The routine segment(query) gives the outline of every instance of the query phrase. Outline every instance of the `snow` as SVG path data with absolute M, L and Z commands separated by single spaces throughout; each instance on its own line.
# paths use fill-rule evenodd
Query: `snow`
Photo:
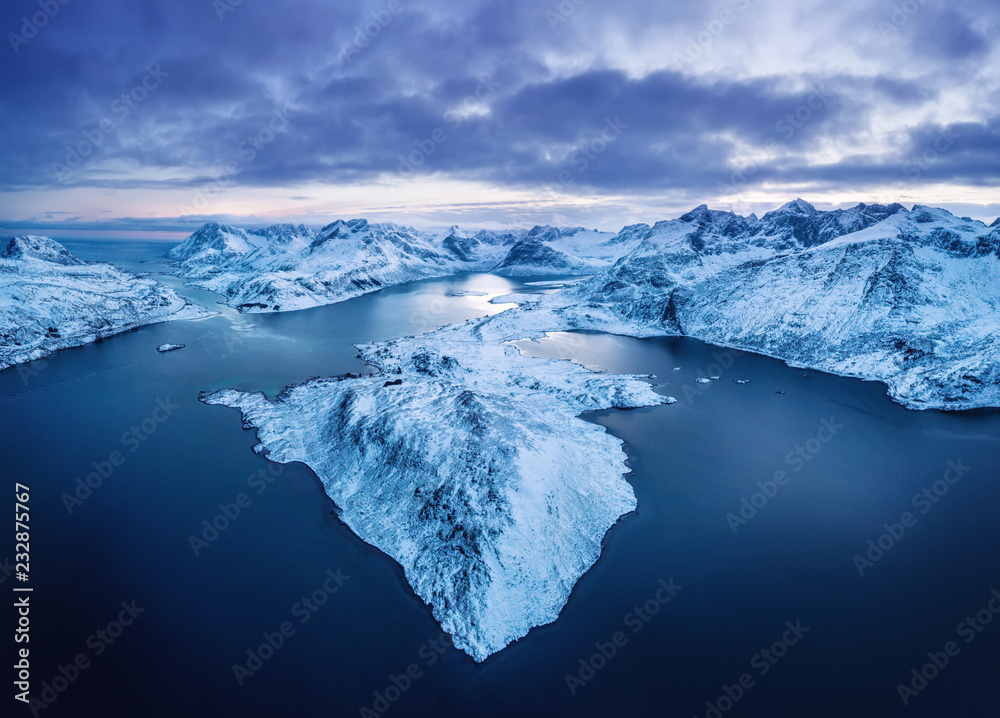
M 519 317 L 504 320 L 537 331 L 593 330 L 640 337 L 672 335 L 691 336 L 716 345 L 782 358 L 791 365 L 887 383 L 891 397 L 909 408 L 962 409 L 1000 406 L 1000 230 L 933 208 L 869 205 L 831 212 L 809 211 L 794 203 L 757 221 L 700 208 L 677 220 L 622 231 L 645 236 L 638 248 L 589 280 L 555 294 L 526 300 Z
M 344 521 L 356 534 L 400 563 L 408 581 L 458 647 L 480 662 L 537 626 L 555 621 L 577 580 L 598 560 L 606 531 L 636 506 L 621 441 L 607 434 L 604 428 L 578 418 L 583 411 L 671 404 L 676 400 L 656 394 L 645 377 L 598 374 L 572 362 L 527 357 L 507 343 L 524 337 L 506 333 L 489 318 L 449 327 L 430 334 L 358 347 L 364 360 L 381 371 L 375 377 L 317 380 L 288 390 L 272 403 L 262 395 L 228 390 L 205 397 L 205 402 L 239 408 L 272 462 L 304 461 L 316 472 Z
M 166 287 L 152 280 L 120 270 L 108 264 L 85 263 L 74 256 L 58 243 L 48 237 L 22 236 L 12 238 L 0 253 L 0 369 L 40 358 L 60 349 L 87 344 L 108 336 L 152 323 L 209 316 L 212 312 L 191 304 Z
M 596 373 L 572 362 L 526 357 L 510 344 L 556 332 L 591 330 L 639 337 L 690 336 L 718 345 L 778 357 L 795 366 L 884 381 L 893 399 L 911 408 L 960 409 L 1000 405 L 1000 230 L 932 208 L 867 205 L 825 213 L 798 199 L 759 219 L 699 207 L 676 220 L 626 227 L 616 237 L 545 227 L 522 233 L 452 231 L 433 237 L 389 225 L 341 223 L 308 243 L 310 257 L 336 238 L 339 275 L 363 282 L 354 288 L 330 287 L 303 300 L 321 302 L 369 289 L 363 278 L 393 281 L 424 271 L 454 272 L 501 258 L 494 270 L 558 273 L 577 260 L 598 269 L 592 277 L 552 294 L 510 294 L 489 301 L 519 305 L 498 314 L 422 335 L 358 347 L 364 360 L 380 370 L 377 376 L 318 380 L 287 390 L 274 403 L 261 395 L 225 389 L 204 400 L 240 409 L 271 461 L 302 461 L 313 468 L 350 529 L 400 563 L 410 584 L 458 646 L 480 662 L 536 627 L 555 620 L 579 577 L 597 560 L 606 531 L 635 506 L 621 442 L 579 417 L 584 411 L 675 403 L 653 391 L 647 378 Z M 208 280 L 235 282 L 234 302 L 254 296 L 247 287 L 272 286 L 277 269 L 239 260 L 215 275 L 203 264 Z M 334 259 L 315 267 L 281 253 L 292 283 L 310 281 Z M 365 273 L 358 274 L 359 242 L 386 261 L 364 260 Z M 261 305 L 290 308 L 280 291 Z M 189 259 L 220 250 L 188 247 Z
M 616 235 L 575 228 L 467 232 L 457 227 L 438 234 L 362 220 L 336 221 L 318 232 L 291 224 L 251 230 L 208 224 L 170 252 L 181 273 L 200 286 L 224 294 L 229 304 L 247 312 L 287 311 L 336 302 L 403 282 L 475 270 L 516 276 L 592 275 L 553 294 L 510 294 L 489 301 L 519 305 L 498 314 L 422 335 L 358 347 L 364 360 L 380 371 L 376 376 L 315 380 L 286 391 L 273 403 L 260 394 L 224 390 L 204 400 L 240 409 L 271 461 L 301 461 L 313 468 L 350 529 L 400 563 L 408 581 L 458 646 L 479 662 L 558 615 L 576 582 L 597 560 L 608 528 L 636 507 L 621 442 L 579 416 L 588 411 L 675 403 L 653 391 L 648 378 L 598 373 L 570 361 L 527 357 L 510 343 L 578 329 L 642 337 L 680 335 L 783 359 L 791 365 L 886 382 L 893 399 L 911 408 L 963 409 L 1000 406 L 1000 229 L 929 207 L 872 204 L 827 213 L 797 199 L 757 219 L 699 207 L 675 220 L 628 226 Z M 157 282 L 102 264 L 85 264 L 49 238 L 28 236 L 12 239 L 0 254 L 0 368 L 149 323 L 206 315 Z
M 508 276 L 550 276 L 554 274 L 592 274 L 613 264 L 631 244 L 623 243 L 617 235 L 575 228 L 536 227 L 530 230 L 464 232 L 455 226 L 441 235 L 390 224 L 375 224 L 359 219 L 332 222 L 317 233 L 304 226 L 278 225 L 260 229 L 242 229 L 211 223 L 202 227 L 170 252 L 181 274 L 200 287 L 223 294 L 228 304 L 245 312 L 289 311 L 330 304 L 401 283 L 474 271 L 488 271 Z M 463 296 L 486 296 L 469 292 Z
M 164 353 L 179 350 L 185 348 L 186 345 L 182 344 L 162 344 L 157 346 L 156 350 L 161 353 Z

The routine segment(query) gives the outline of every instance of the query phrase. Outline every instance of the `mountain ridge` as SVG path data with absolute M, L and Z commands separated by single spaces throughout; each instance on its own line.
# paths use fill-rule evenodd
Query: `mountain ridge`
M 172 290 L 150 279 L 121 270 L 107 263 L 88 263 L 74 256 L 62 245 L 48 237 L 24 235 L 9 239 L 0 254 L 0 369 L 44 357 L 60 349 L 78 346 L 150 323 L 208 316 L 210 312 L 183 299 Z

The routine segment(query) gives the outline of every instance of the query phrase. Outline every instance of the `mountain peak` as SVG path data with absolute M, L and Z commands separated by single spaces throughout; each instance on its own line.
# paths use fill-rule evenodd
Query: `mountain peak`
M 939 221 L 946 221 L 952 219 L 958 219 L 950 212 L 941 208 L 936 208 L 925 205 L 915 204 L 911 210 L 910 217 L 916 222 L 920 224 Z
M 446 238 L 468 239 L 470 237 L 469 233 L 463 230 L 457 225 L 452 225 L 442 236 Z
M 1000 217 L 999 217 L 989 226 L 992 227 L 1000 227 Z
M 797 198 L 794 200 L 787 203 L 775 211 L 778 212 L 793 212 L 803 214 L 814 214 L 818 212 L 815 207 L 801 198 Z
M 537 238 L 542 241 L 553 241 L 559 239 L 562 235 L 559 228 L 548 225 L 536 225 L 527 233 L 526 238 L 531 239 Z
M 11 238 L 4 249 L 0 253 L 0 258 L 16 260 L 23 259 L 37 259 L 68 266 L 85 264 L 73 255 L 62 245 L 48 237 L 29 235 L 23 235 Z
M 679 219 L 685 222 L 692 222 L 704 219 L 710 217 L 710 210 L 706 204 L 702 204 L 691 211 L 681 216 Z

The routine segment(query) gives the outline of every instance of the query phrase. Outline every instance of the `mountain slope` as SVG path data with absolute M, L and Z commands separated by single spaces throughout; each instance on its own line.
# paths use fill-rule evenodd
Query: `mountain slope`
M 224 294 L 228 304 L 246 312 L 288 311 L 329 304 L 400 283 L 466 272 L 493 271 L 510 276 L 531 276 L 556 273 L 589 275 L 611 264 L 627 248 L 621 244 L 609 245 L 616 235 L 574 228 L 567 230 L 549 227 L 501 232 L 484 230 L 471 235 L 455 227 L 442 234 L 427 233 L 391 224 L 370 224 L 364 219 L 334 222 L 316 233 L 303 226 L 278 225 L 261 229 L 249 230 L 208 223 L 169 253 L 183 275 L 204 288 Z
M 856 377 L 885 381 L 895 399 L 913 408 L 967 408 L 1000 404 L 1000 230 L 935 209 L 865 206 L 839 213 L 816 213 L 810 230 L 787 218 L 807 215 L 800 204 L 755 221 L 703 209 L 649 229 L 639 247 L 607 270 L 560 294 L 535 300 L 534 327 L 593 329 L 640 336 L 675 334 L 779 357 L 793 364 Z
M 40 358 L 59 349 L 81 345 L 149 323 L 209 315 L 208 311 L 190 304 L 168 288 L 152 280 L 122 271 L 108 264 L 92 264 L 81 261 L 52 239 L 34 236 L 22 236 L 11 239 L 0 253 L 0 369 L 16 364 Z
M 635 508 L 635 496 L 623 476 L 627 469 L 621 441 L 577 416 L 588 410 L 649 406 L 673 401 L 657 395 L 641 377 L 597 374 L 570 362 L 527 358 L 501 338 L 484 341 L 480 333 L 490 318 L 447 328 L 421 336 L 359 347 L 364 359 L 382 371 L 377 377 L 317 380 L 288 390 L 272 403 L 262 395 L 225 390 L 204 398 L 207 403 L 240 408 L 246 423 L 258 429 L 259 446 L 273 462 L 304 461 L 314 470 L 341 511 L 340 517 L 357 535 L 401 563 L 409 583 L 460 648 L 480 662 L 535 627 L 555 620 L 579 577 L 600 557 L 602 537 L 619 517 Z

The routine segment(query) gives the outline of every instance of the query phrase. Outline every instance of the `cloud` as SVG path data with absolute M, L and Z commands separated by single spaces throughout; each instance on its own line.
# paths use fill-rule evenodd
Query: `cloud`
M 662 195 L 711 199 L 723 184 L 747 192 L 777 185 L 837 191 L 904 182 L 915 191 L 945 184 L 982 187 L 997 183 L 1000 164 L 998 10 L 994 1 L 975 0 L 956 8 L 933 0 L 879 8 L 857 0 L 810 0 L 790 10 L 785 3 L 739 0 L 706 3 L 623 0 L 614 4 L 468 0 L 372 0 L 344 7 L 317 0 L 238 4 L 220 20 L 211 3 L 99 1 L 68 5 L 0 64 L 0 129 L 6 148 L 0 159 L 0 213 L 14 217 L 19 193 L 86 191 L 98 196 L 158 189 L 196 194 L 220 180 L 230 189 L 455 180 L 588 198 Z M 34 3 L 17 2 L 0 9 L 0 27 L 18 34 Z M 150 67 L 161 67 L 168 77 L 123 112 L 121 100 L 142 84 Z M 904 169 L 933 149 L 937 156 L 917 173 Z M 678 60 L 693 43 L 699 46 L 697 61 Z M 959 135 L 946 149 L 939 149 L 941 132 Z M 115 125 L 96 140 L 104 119 Z M 621 129 L 610 139 L 609 124 Z

